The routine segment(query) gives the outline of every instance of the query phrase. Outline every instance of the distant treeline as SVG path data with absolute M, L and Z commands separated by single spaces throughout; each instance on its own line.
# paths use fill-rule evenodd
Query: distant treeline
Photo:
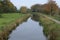
M 0 14 L 3 13 L 11 13 L 15 12 L 22 13 L 26 13 L 31 9 L 26 8 L 28 7 L 22 6 L 19 10 L 9 1 L 11 0 L 0 0 Z
M 56 2 L 52 0 L 49 0 L 47 3 L 43 4 L 36 4 L 31 6 L 31 9 L 27 8 L 28 7 L 22 6 L 18 11 L 17 8 L 9 1 L 11 0 L 0 0 L 0 13 L 7 13 L 18 12 L 25 13 L 30 12 L 28 13 L 33 12 L 37 12 L 44 13 L 49 15 L 53 15 L 51 16 L 56 15 L 60 15 L 60 8 L 58 7 Z
M 32 5 L 31 9 L 33 13 L 34 12 L 39 12 L 44 13 L 49 15 L 53 15 L 51 16 L 55 15 L 59 15 L 60 13 L 60 8 L 58 7 L 56 2 L 52 0 L 49 0 L 47 3 L 43 4 L 38 4 Z

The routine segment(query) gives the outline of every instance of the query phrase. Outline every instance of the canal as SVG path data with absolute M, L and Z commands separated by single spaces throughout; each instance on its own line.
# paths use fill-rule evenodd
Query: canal
M 28 19 L 26 22 L 24 22 L 21 24 L 14 30 L 12 32 L 9 36 L 9 39 L 7 40 L 47 40 L 47 39 L 43 32 L 43 28 L 39 23 L 39 22 L 32 20 L 31 17 L 29 18 Z

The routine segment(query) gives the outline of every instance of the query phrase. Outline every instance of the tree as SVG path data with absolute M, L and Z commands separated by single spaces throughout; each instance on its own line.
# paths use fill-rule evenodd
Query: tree
M 40 8 L 40 4 L 36 4 L 31 7 L 32 12 L 39 12 Z
M 49 15 L 54 16 L 59 14 L 59 9 L 56 2 L 52 0 L 47 0 L 49 1 L 45 4 L 42 5 L 40 4 L 31 5 L 33 6 L 31 8 L 32 12 L 41 12 Z
M 51 0 L 48 0 L 48 3 L 47 3 L 43 5 L 42 6 L 42 10 L 43 12 L 52 16 L 53 15 L 58 15 L 59 11 L 59 9 L 55 1 Z
M 20 12 L 23 13 L 27 13 L 27 8 L 24 6 L 23 5 L 20 9 Z
M 11 12 L 15 12 L 17 10 L 15 6 L 9 1 L 11 0 L 1 0 L 0 3 L 0 13 L 5 12 L 3 13 Z
M 50 12 L 50 15 L 57 15 L 59 11 L 59 9 L 55 1 L 51 0 L 49 0 L 48 3 L 49 6 L 50 4 L 50 10 L 49 8 Z

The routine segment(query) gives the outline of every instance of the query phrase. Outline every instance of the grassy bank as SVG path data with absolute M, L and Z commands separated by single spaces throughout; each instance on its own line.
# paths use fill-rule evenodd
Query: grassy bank
M 9 14 L 11 13 L 7 14 L 2 14 L 2 18 L 0 18 L 0 40 L 7 40 L 8 38 L 8 36 L 13 29 L 14 29 L 21 23 L 25 20 L 31 15 L 29 14 L 21 14 L 17 13 Z
M 44 28 L 44 33 L 48 38 L 50 40 L 60 40 L 60 24 L 58 24 L 53 21 L 42 15 L 38 15 L 41 17 L 39 19 Z
M 10 14 L 11 13 L 7 14 L 3 14 L 1 15 L 2 17 L 0 19 L 0 26 L 3 26 L 10 23 L 16 19 L 21 17 L 25 15 L 25 14 L 14 13 Z
M 49 16 L 51 17 L 59 21 L 60 21 L 60 15 L 56 16 Z
M 60 15 L 50 16 L 52 15 L 47 15 L 48 16 L 59 21 L 60 21 Z M 47 14 L 43 14 L 45 15 Z

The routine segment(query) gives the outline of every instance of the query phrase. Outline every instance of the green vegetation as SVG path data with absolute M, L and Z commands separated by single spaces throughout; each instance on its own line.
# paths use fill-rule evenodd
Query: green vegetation
M 7 40 L 8 38 L 9 33 L 10 34 L 12 30 L 16 28 L 19 24 L 26 20 L 30 15 L 31 14 L 26 14 L 14 13 L 9 13 L 7 14 L 2 14 L 2 18 L 0 18 L 0 40 Z
M 11 33 L 11 31 L 16 28 L 21 23 L 27 19 L 30 16 L 30 14 L 25 14 L 26 13 L 29 12 L 30 10 L 27 9 L 26 7 L 22 7 L 21 11 L 20 10 L 17 10 L 17 8 L 13 5 L 13 3 L 12 4 L 10 0 L 0 0 L 0 40 L 7 40 L 8 39 L 8 35 Z M 28 11 L 27 10 L 28 10 Z M 24 13 L 24 14 L 23 14 Z
M 59 21 L 60 21 L 60 15 L 56 16 L 52 16 L 48 15 L 48 16 L 53 18 Z
M 60 21 L 60 16 L 53 16 L 53 18 Z
M 50 40 L 60 40 L 60 24 L 58 24 L 53 21 L 42 15 L 40 15 L 40 19 L 39 17 L 40 21 L 44 27 L 44 33 L 49 39 Z
M 8 24 L 12 22 L 18 18 L 20 18 L 26 14 L 13 13 L 9 13 L 7 14 L 2 14 L 2 18 L 0 18 L 0 26 L 2 26 Z
M 20 8 L 20 12 L 26 14 L 27 12 L 27 7 L 23 6 Z
M 45 4 L 42 5 L 42 4 L 35 4 L 35 5 L 32 5 L 31 9 L 28 9 L 27 7 L 23 6 L 18 11 L 17 8 L 11 3 L 10 0 L 0 0 L 0 40 L 7 40 L 8 36 L 12 30 L 15 29 L 21 23 L 25 20 L 30 16 L 30 14 L 25 14 L 29 12 L 30 13 L 33 14 L 33 18 L 35 19 L 35 21 L 40 21 L 44 27 L 44 34 L 48 37 L 49 40 L 60 40 L 60 24 L 58 24 L 53 21 L 47 18 L 48 18 L 39 14 L 39 16 L 37 12 L 42 13 L 46 15 L 47 14 L 47 16 L 54 18 L 54 19 L 56 19 L 60 21 L 60 15 L 59 15 L 60 14 L 60 8 L 57 6 L 56 2 L 52 0 L 48 0 L 48 2 Z M 18 12 L 17 14 L 16 12 Z M 38 20 L 36 20 L 37 18 Z M 19 13 L 19 12 L 21 12 Z M 37 16 L 38 15 L 38 16 Z M 59 15 L 59 16 L 58 15 Z
M 59 10 L 60 12 L 59 8 L 54 0 L 48 0 L 48 2 L 44 4 L 36 4 L 31 6 L 32 13 L 33 12 L 39 12 L 45 14 L 52 16 L 53 16 L 59 15 Z
M 52 18 L 57 20 L 60 21 L 60 15 L 51 16 L 46 14 L 42 14 Z
M 10 12 L 16 12 L 17 10 L 17 8 L 9 1 L 11 0 L 0 0 L 0 14 L 3 13 L 10 13 L 8 12 L 12 13 Z

